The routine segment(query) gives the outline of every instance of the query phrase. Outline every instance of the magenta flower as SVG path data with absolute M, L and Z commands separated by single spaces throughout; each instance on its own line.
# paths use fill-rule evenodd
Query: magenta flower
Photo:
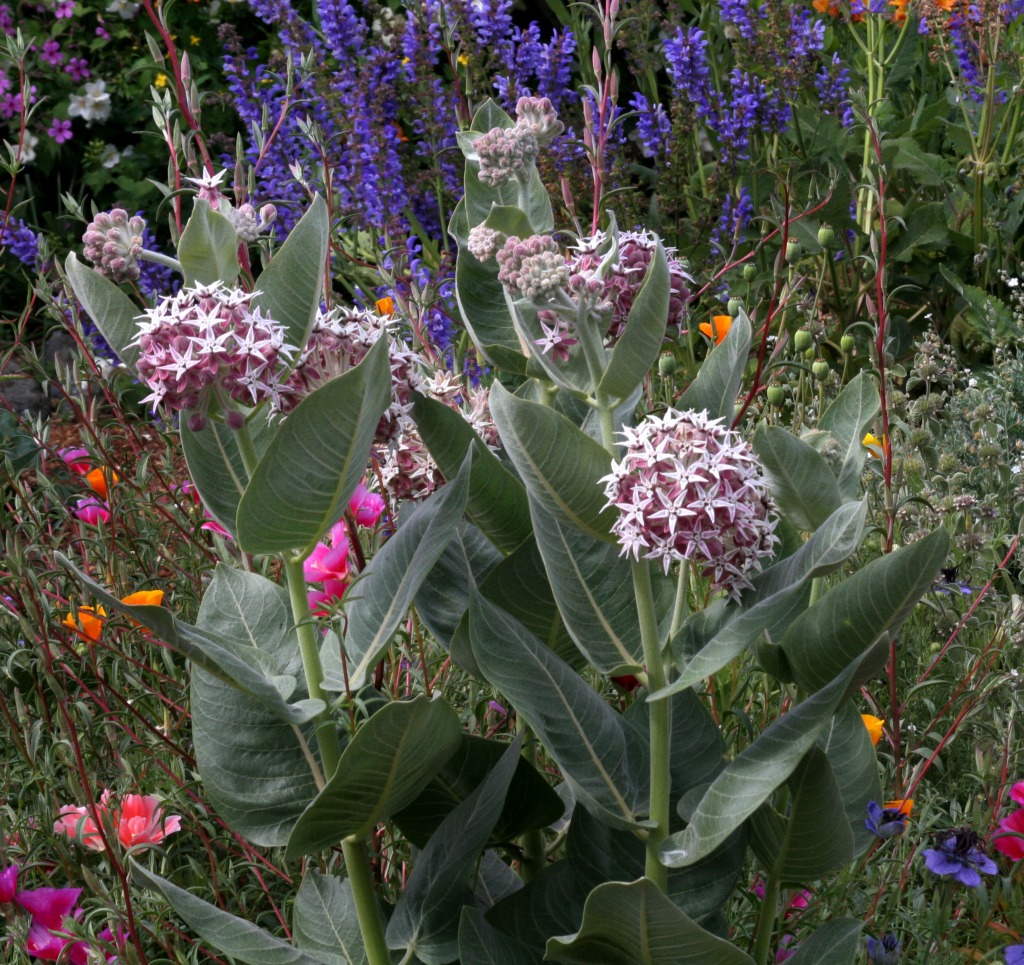
M 328 608 L 343 598 L 348 585 L 349 561 L 349 540 L 344 522 L 340 522 L 331 527 L 328 534 L 331 544 L 319 542 L 303 565 L 305 579 L 310 583 L 322 583 L 322 590 L 309 590 L 307 594 L 308 603 L 312 612 L 319 616 L 327 615 Z
M 41 60 L 53 66 L 56 66 L 63 62 L 64 55 L 61 51 L 61 46 L 58 40 L 49 39 L 45 42 L 39 56 Z
M 999 822 L 999 833 L 993 838 L 993 845 L 995 849 L 1005 855 L 1012 861 L 1024 860 L 1024 810 L 1017 810 Z
M 16 897 L 15 902 L 31 915 L 34 923 L 49 929 L 60 929 L 66 917 L 73 917 L 75 904 L 82 892 L 82 888 L 65 888 L 61 889 L 46 887 L 19 892 Z
M 54 13 L 57 19 L 70 18 L 74 15 L 76 5 L 75 0 L 57 0 Z
M 114 811 L 114 821 L 121 844 L 126 848 L 158 844 L 162 842 L 166 836 L 180 830 L 181 816 L 173 815 L 165 816 L 159 805 L 156 797 L 128 794 L 123 797 L 118 808 Z
M 92 467 L 91 462 L 91 458 L 88 450 L 82 447 L 66 447 L 57 450 L 57 454 L 67 465 L 70 470 L 80 475 L 85 475 L 89 473 Z
M 54 118 L 50 126 L 47 130 L 47 134 L 58 144 L 62 144 L 71 139 L 73 135 L 71 129 L 71 121 Z
M 1013 785 L 1010 790 L 1010 798 L 1020 805 L 1024 805 L 1024 781 L 1020 781 Z
M 385 509 L 384 499 L 378 494 L 369 492 L 365 484 L 360 482 L 349 502 L 349 509 L 359 525 L 368 527 L 375 526 Z
M 95 496 L 86 496 L 76 501 L 72 512 L 77 518 L 88 525 L 96 526 L 100 523 L 108 523 L 112 517 L 107 503 Z
M 71 57 L 64 69 L 66 73 L 70 75 L 73 81 L 77 82 L 81 82 L 89 78 L 91 74 L 89 67 L 88 62 L 85 58 L 77 58 Z
M 8 867 L 0 872 L 0 905 L 9 904 L 15 901 L 17 890 L 17 879 L 19 868 L 16 864 Z

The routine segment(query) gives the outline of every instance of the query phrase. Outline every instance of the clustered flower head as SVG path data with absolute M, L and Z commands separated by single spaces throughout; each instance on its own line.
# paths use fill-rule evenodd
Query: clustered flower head
M 752 586 L 749 576 L 759 571 L 779 540 L 774 533 L 778 518 L 759 462 L 750 445 L 722 425 L 723 419 L 710 419 L 706 412 L 668 410 L 661 416 L 649 416 L 637 426 L 621 431 L 626 449 L 622 460 L 612 462 L 612 472 L 603 478 L 608 504 L 620 512 L 612 528 L 627 556 L 661 560 L 666 573 L 674 560 L 691 561 L 702 567 L 713 588 L 737 598 L 743 589 Z
M 569 269 L 556 241 L 551 235 L 534 235 L 524 240 L 514 236 L 508 238 L 496 255 L 499 267 L 498 279 L 514 296 L 537 302 L 549 301 L 569 281 Z
M 516 125 L 510 128 L 496 127 L 476 138 L 473 143 L 473 148 L 479 160 L 479 180 L 492 188 L 505 186 L 534 163 L 539 151 L 538 139 L 529 127 Z
M 122 208 L 114 208 L 110 212 L 99 212 L 89 224 L 83 236 L 84 256 L 94 264 L 96 270 L 118 283 L 137 280 L 140 276 L 139 257 L 143 247 L 143 236 L 147 223 L 139 216 L 129 216 Z
M 471 254 L 480 262 L 485 262 L 491 259 L 502 246 L 505 237 L 503 233 L 480 224 L 470 230 L 467 246 Z
M 266 231 L 276 219 L 278 214 L 276 206 L 272 204 L 265 204 L 257 211 L 252 204 L 246 203 L 236 207 L 231 206 L 226 200 L 222 199 L 218 210 L 233 224 L 240 243 L 250 244 L 256 241 L 262 232 Z
M 966 826 L 941 833 L 935 847 L 922 851 L 928 869 L 934 874 L 941 877 L 951 877 L 967 887 L 976 888 L 981 882 L 981 874 L 994 874 L 998 870 L 996 864 L 984 853 L 981 840 L 974 830 Z
M 564 131 L 564 124 L 560 121 L 552 103 L 548 97 L 531 97 L 523 96 L 518 99 L 516 106 L 517 128 L 529 130 L 535 137 L 539 146 L 545 146 Z
M 246 292 L 215 282 L 209 285 L 198 285 L 161 299 L 157 306 L 145 312 L 148 321 L 139 321 L 140 332 L 131 344 L 139 348 L 138 374 L 152 391 L 145 401 L 170 412 L 189 411 L 189 427 L 196 431 L 204 426 L 212 396 L 229 397 L 239 403 L 251 405 L 279 398 L 278 362 L 291 358 L 296 350 L 285 343 L 285 328 L 251 305 L 258 292 Z M 242 414 L 233 410 L 226 413 L 226 422 L 237 428 L 241 425 Z

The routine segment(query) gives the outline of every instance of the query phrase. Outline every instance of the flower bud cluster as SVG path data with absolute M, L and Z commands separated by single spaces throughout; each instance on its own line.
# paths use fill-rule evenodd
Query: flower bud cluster
M 219 211 L 230 220 L 236 231 L 239 241 L 245 244 L 250 244 L 256 241 L 261 232 L 265 231 L 276 219 L 278 213 L 274 204 L 265 204 L 257 212 L 253 205 L 247 203 L 235 208 L 222 199 Z
M 96 270 L 119 283 L 129 280 L 137 280 L 140 275 L 138 259 L 142 249 L 146 222 L 139 216 L 129 217 L 126 211 L 120 208 L 115 208 L 110 211 L 98 213 L 88 226 L 83 236 L 84 256 L 94 264 Z
M 550 99 L 546 97 L 524 97 L 519 98 L 516 105 L 517 127 L 529 130 L 535 137 L 539 146 L 546 146 L 564 131 L 564 125 L 559 119 Z
M 763 560 L 771 556 L 778 539 L 773 533 L 778 519 L 759 462 L 748 443 L 703 412 L 668 410 L 662 417 L 650 416 L 636 427 L 622 430 L 626 450 L 622 461 L 612 462 L 612 472 L 603 479 L 608 504 L 620 512 L 612 528 L 627 557 L 660 559 L 667 573 L 673 560 L 696 562 L 715 590 L 723 590 L 734 598 L 751 585 L 749 577 L 761 569 Z
M 285 342 L 285 327 L 264 315 L 252 303 L 258 292 L 246 292 L 215 283 L 183 289 L 176 294 L 164 298 L 139 321 L 139 333 L 131 344 L 139 349 L 138 373 L 151 391 L 144 401 L 168 411 L 191 411 L 190 426 L 195 430 L 203 427 L 211 396 L 222 392 L 239 403 L 255 405 L 265 400 L 276 400 L 281 390 L 278 381 L 278 362 L 290 359 L 297 351 Z
M 538 139 L 528 127 L 518 125 L 511 128 L 496 127 L 477 138 L 472 144 L 479 160 L 479 178 L 482 183 L 494 188 L 502 187 L 515 179 L 518 174 L 528 169 L 535 161 L 539 151 Z
M 499 265 L 498 280 L 514 295 L 536 303 L 551 300 L 557 291 L 568 283 L 569 272 L 565 259 L 553 237 L 549 235 L 534 235 L 524 240 L 514 236 L 508 238 L 496 257 Z
M 470 229 L 467 246 L 471 254 L 480 262 L 486 262 L 496 254 L 503 244 L 504 234 L 482 224 Z

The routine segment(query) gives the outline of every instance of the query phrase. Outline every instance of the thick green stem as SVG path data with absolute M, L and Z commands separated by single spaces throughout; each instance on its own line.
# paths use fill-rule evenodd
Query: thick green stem
M 366 845 L 364 838 L 351 836 L 342 840 L 342 848 L 367 958 L 369 965 L 391 965 L 390 955 L 385 939 L 384 930 L 373 887 Z
M 143 249 L 139 253 L 138 257 L 143 260 L 146 260 L 169 268 L 180 273 L 184 273 L 181 264 L 177 259 L 158 252 Z
M 755 943 L 752 956 L 756 965 L 767 965 L 776 922 L 779 890 L 779 878 L 774 870 L 766 877 L 764 895 L 758 917 L 755 938 Z
M 322 689 L 323 673 L 316 632 L 309 610 L 306 583 L 301 558 L 285 557 L 284 564 L 293 616 L 295 624 L 309 697 L 321 700 L 329 706 L 328 694 Z M 329 715 L 324 715 L 318 722 L 316 735 L 325 777 L 329 780 L 336 770 L 342 753 L 333 722 Z
M 671 783 L 670 767 L 671 727 L 671 701 L 663 699 L 649 703 L 650 759 L 650 826 L 646 844 L 645 874 L 664 893 L 667 889 L 668 868 L 660 861 L 660 850 L 669 830 Z M 649 561 L 634 561 L 631 567 L 649 688 L 652 693 L 663 689 L 668 682 L 658 634 Z
M 546 866 L 547 860 L 544 834 L 542 829 L 538 828 L 525 832 L 522 837 L 523 849 L 523 857 L 521 863 L 521 871 L 523 879 L 528 882 Z M 529 726 L 524 723 L 520 726 L 523 733 L 523 743 L 522 756 L 536 770 L 538 761 L 537 753 L 538 745 L 537 740 Z
M 668 638 L 669 642 L 673 641 L 688 613 L 689 562 L 684 560 L 680 563 L 680 567 L 678 579 L 671 626 Z

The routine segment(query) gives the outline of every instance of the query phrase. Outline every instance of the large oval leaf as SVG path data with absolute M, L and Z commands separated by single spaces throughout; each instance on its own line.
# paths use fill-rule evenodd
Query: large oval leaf
M 880 402 L 878 388 L 868 371 L 862 371 L 846 385 L 837 397 L 826 409 L 819 422 L 820 429 L 829 431 L 840 448 L 840 471 L 838 477 L 839 489 L 845 498 L 856 498 L 859 489 L 861 473 L 867 453 L 862 441 L 865 433 L 880 410 Z
M 207 201 L 197 198 L 194 203 L 193 211 L 179 239 L 178 254 L 187 286 L 207 285 L 220 281 L 229 286 L 233 285 L 239 273 L 239 267 L 237 255 L 239 243 L 237 233 L 233 225 L 225 216 L 213 210 Z
M 314 956 L 325 965 L 369 965 L 362 936 L 350 880 L 322 874 L 310 866 L 303 879 L 295 900 L 293 937 L 297 947 Z
M 138 320 L 142 315 L 141 311 L 122 290 L 109 279 L 79 261 L 75 253 L 70 251 L 65 262 L 65 270 L 75 295 L 108 344 L 127 367 L 135 373 L 139 354 L 138 347 L 130 345 L 138 333 Z
M 391 378 L 387 339 L 380 338 L 356 368 L 325 384 L 306 397 L 281 425 L 255 470 L 238 507 L 238 542 L 245 551 L 255 553 L 311 551 L 322 534 L 340 518 L 344 508 L 362 478 L 378 423 L 391 400 Z
M 707 411 L 710 418 L 723 418 L 731 424 L 735 404 L 748 358 L 752 336 L 750 323 L 745 313 L 741 309 L 724 340 L 712 350 L 702 364 L 697 376 L 680 398 L 677 408 L 682 410 Z

